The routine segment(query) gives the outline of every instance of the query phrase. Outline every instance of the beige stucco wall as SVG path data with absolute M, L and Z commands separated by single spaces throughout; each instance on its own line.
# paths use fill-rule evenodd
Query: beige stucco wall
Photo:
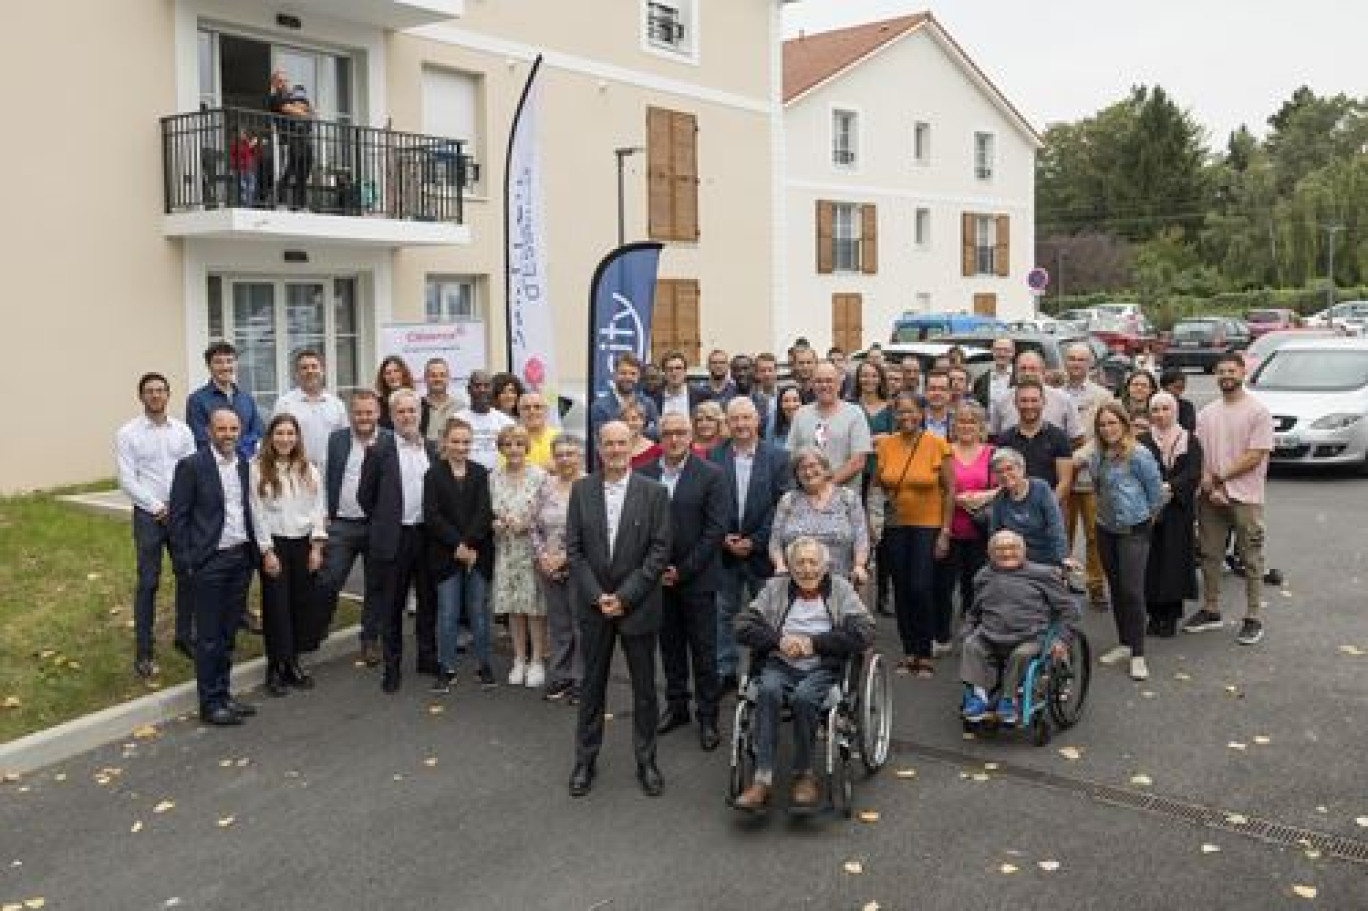
M 181 409 L 186 388 L 180 250 L 161 233 L 162 169 L 158 118 L 174 108 L 174 84 L 168 77 L 172 6 L 162 0 L 116 3 L 97 0 L 6 5 L 4 53 L 0 53 L 0 99 L 12 128 L 0 148 L 0 173 L 5 174 L 4 219 L 0 223 L 0 272 L 5 278 L 0 344 L 0 389 L 23 417 L 0 445 L 0 491 L 10 492 L 113 475 L 112 435 L 119 424 L 137 412 L 136 379 L 145 370 L 168 373 L 175 396 L 172 408 Z
M 591 22 L 568 11 L 565 4 L 544 2 L 518 5 L 518 13 L 497 16 L 501 4 L 471 3 L 458 31 L 518 40 L 513 49 L 480 49 L 448 43 L 458 32 L 434 28 L 438 39 L 402 34 L 391 37 L 388 75 L 395 127 L 421 130 L 421 72 L 426 65 L 484 74 L 484 138 L 477 149 L 488 197 L 469 201 L 467 212 L 474 242 L 464 249 L 400 251 L 396 256 L 394 310 L 396 320 L 421 318 L 425 277 L 434 273 L 486 276 L 482 308 L 488 322 L 490 356 L 502 367 L 505 351 L 502 198 L 506 136 L 531 63 L 524 54 L 534 48 L 548 52 L 543 65 L 543 165 L 549 271 L 558 342 L 557 359 L 564 378 L 584 377 L 588 286 L 597 263 L 617 244 L 615 147 L 646 145 L 646 107 L 653 105 L 694 113 L 698 119 L 700 242 L 667 244 L 661 260 L 660 277 L 698 278 L 701 288 L 702 347 L 755 348 L 770 344 L 772 273 L 771 166 L 768 59 L 764 53 L 737 53 L 736 48 L 767 45 L 770 33 L 770 5 L 764 0 L 706 5 L 699 66 L 671 62 L 639 50 L 637 2 L 616 0 Z M 646 155 L 627 158 L 625 182 L 626 237 L 630 241 L 646 238 Z

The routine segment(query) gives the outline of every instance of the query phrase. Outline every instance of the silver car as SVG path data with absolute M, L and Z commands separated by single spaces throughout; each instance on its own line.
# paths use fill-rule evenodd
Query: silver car
M 1272 458 L 1273 463 L 1313 465 L 1355 465 L 1368 474 L 1368 339 L 1348 338 L 1317 338 L 1292 341 L 1263 361 L 1248 382 L 1248 391 L 1264 404 L 1273 416 L 1275 436 Z

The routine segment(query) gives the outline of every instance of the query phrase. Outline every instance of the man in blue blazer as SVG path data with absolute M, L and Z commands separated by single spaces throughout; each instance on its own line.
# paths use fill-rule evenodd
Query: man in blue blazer
M 661 482 L 669 492 L 672 533 L 670 560 L 663 574 L 663 614 L 659 637 L 666 682 L 666 709 L 657 730 L 661 735 L 689 723 L 689 677 L 692 664 L 694 698 L 700 729 L 700 744 L 706 752 L 716 749 L 720 741 L 717 725 L 719 693 L 716 648 L 716 595 L 719 554 L 726 523 L 720 469 L 692 453 L 691 421 L 683 414 L 669 413 L 659 419 L 663 456 L 639 469 L 642 475 Z
M 593 399 L 590 406 L 589 431 L 594 437 L 605 423 L 618 419 L 622 405 L 625 401 L 634 399 L 642 406 L 646 423 L 643 433 L 652 439 L 656 438 L 658 413 L 655 403 L 638 389 L 642 364 L 631 352 L 624 352 L 618 356 L 614 363 L 614 376 L 612 388 Z
M 234 638 L 244 613 L 252 570 L 258 560 L 250 505 L 248 464 L 237 450 L 242 427 L 238 414 L 225 406 L 210 412 L 207 427 L 209 446 L 183 458 L 176 466 L 170 496 L 168 525 L 170 549 L 177 577 L 187 580 L 191 587 L 196 634 L 195 665 L 201 720 L 213 725 L 237 725 L 256 712 L 256 708 L 233 698 L 229 687 Z
M 792 484 L 788 452 L 759 439 L 760 416 L 752 399 L 740 395 L 729 402 L 726 415 L 731 439 L 711 452 L 710 459 L 721 467 L 723 500 L 726 526 L 721 548 L 717 605 L 717 640 L 718 670 L 723 691 L 737 687 L 739 656 L 732 625 L 735 616 L 755 597 L 773 571 L 768 555 L 771 524 L 778 501 Z

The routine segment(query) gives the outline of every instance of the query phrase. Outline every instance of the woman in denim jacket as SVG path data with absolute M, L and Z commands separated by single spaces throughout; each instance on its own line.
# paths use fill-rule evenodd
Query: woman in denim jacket
M 1097 543 L 1111 594 L 1119 644 L 1098 659 L 1106 665 L 1129 659 L 1131 679 L 1147 680 L 1148 670 L 1143 653 L 1146 621 L 1145 580 L 1153 520 L 1162 504 L 1162 480 L 1158 465 L 1148 448 L 1138 445 L 1130 416 L 1121 404 L 1112 400 L 1099 407 L 1094 420 L 1095 450 L 1088 458 L 1097 496 Z

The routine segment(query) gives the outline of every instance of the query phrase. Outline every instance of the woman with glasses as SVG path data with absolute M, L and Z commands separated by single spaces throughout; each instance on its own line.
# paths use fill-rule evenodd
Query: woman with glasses
M 812 537 L 826 545 L 830 553 L 832 573 L 847 578 L 858 587 L 867 582 L 870 541 L 865 511 L 856 492 L 835 483 L 833 470 L 827 457 L 816 447 L 806 447 L 793 454 L 792 469 L 797 488 L 784 494 L 777 505 L 771 527 L 769 554 L 777 574 L 787 573 L 785 554 L 789 545 L 800 537 Z
M 556 435 L 555 430 L 547 422 L 547 406 L 541 392 L 529 391 L 519 397 L 517 408 L 519 423 L 527 430 L 529 442 L 527 462 L 544 470 L 550 470 L 553 463 L 552 443 Z
M 583 660 L 579 644 L 578 628 L 573 615 L 568 581 L 569 571 L 566 555 L 565 531 L 570 492 L 575 481 L 583 476 L 583 445 L 577 437 L 560 433 L 551 441 L 552 465 L 550 472 L 540 485 L 533 503 L 531 537 L 536 564 L 538 584 L 546 606 L 548 634 L 547 686 L 544 698 L 550 701 L 567 701 L 576 705 L 583 672 Z

